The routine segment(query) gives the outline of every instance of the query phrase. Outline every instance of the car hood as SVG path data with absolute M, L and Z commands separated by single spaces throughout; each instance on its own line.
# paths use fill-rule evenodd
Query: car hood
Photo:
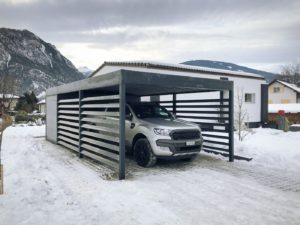
M 199 127 L 197 124 L 186 121 L 179 119 L 172 119 L 154 118 L 144 118 L 139 120 L 144 123 L 144 124 L 154 128 L 156 127 L 161 128 L 170 129 L 174 128 L 179 129 L 199 129 Z

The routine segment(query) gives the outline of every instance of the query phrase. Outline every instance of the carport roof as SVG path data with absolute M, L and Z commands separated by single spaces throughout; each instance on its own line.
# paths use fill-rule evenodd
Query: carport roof
M 89 77 L 92 77 L 100 71 L 103 67 L 108 66 L 119 66 L 122 70 L 122 66 L 129 67 L 148 68 L 153 69 L 157 69 L 173 71 L 177 71 L 195 73 L 201 74 L 202 73 L 216 75 L 232 76 L 233 77 L 248 78 L 265 80 L 265 78 L 259 74 L 249 73 L 241 71 L 235 71 L 220 69 L 204 67 L 196 66 L 181 64 L 176 64 L 166 63 L 151 61 L 105 61 L 101 66 L 92 73 Z
M 78 90 L 99 89 L 115 92 L 118 92 L 120 83 L 124 83 L 126 87 L 126 94 L 141 96 L 170 94 L 173 93 L 183 93 L 202 92 L 224 90 L 233 90 L 233 81 L 211 79 L 194 77 L 184 76 L 180 76 L 169 74 L 163 74 L 125 70 L 120 70 L 115 72 L 110 73 L 99 76 L 89 78 L 60 86 L 51 88 L 47 90 L 47 95 L 53 95 L 78 91 Z

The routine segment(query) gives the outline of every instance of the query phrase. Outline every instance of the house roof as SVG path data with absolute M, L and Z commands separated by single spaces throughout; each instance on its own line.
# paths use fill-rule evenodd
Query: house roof
M 90 76 L 91 77 L 93 76 L 105 66 L 107 65 L 112 66 L 122 66 L 133 67 L 148 68 L 157 69 L 168 70 L 185 72 L 198 73 L 205 73 L 217 75 L 223 75 L 237 77 L 252 78 L 265 80 L 263 76 L 257 74 L 238 71 L 234 71 L 218 69 L 205 67 L 194 66 L 190 65 L 178 64 L 165 63 L 150 61 L 105 61 L 98 69 L 93 72 Z
M 279 80 L 275 80 L 269 84 L 269 86 L 276 82 L 277 82 L 293 90 L 298 93 L 300 93 L 300 87 L 298 87 L 294 84 L 289 83 L 284 81 Z
M 14 95 L 10 94 L 4 94 L 4 97 L 7 98 L 19 99 L 19 96 Z M 3 94 L 0 93 L 0 98 L 3 98 Z
M 46 100 L 45 99 L 43 99 L 41 100 L 36 104 L 46 104 Z

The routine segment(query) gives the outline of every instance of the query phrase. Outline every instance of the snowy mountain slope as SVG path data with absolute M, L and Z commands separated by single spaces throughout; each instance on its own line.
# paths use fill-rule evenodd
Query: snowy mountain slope
M 35 91 L 37 95 L 42 92 L 47 88 L 78 80 L 85 78 L 74 66 L 70 61 L 66 58 L 51 44 L 44 41 L 28 30 L 17 30 L 5 28 L 0 28 L 0 75 L 7 74 L 13 76 L 15 76 L 19 85 L 18 91 L 20 95 L 26 91 Z
M 80 72 L 86 77 L 87 77 L 94 71 L 89 68 L 85 66 L 82 67 L 79 67 L 77 68 L 79 72 Z
M 192 61 L 187 61 L 182 63 L 182 64 L 189 65 L 205 67 L 220 69 L 228 70 L 233 71 L 237 71 L 251 73 L 258 74 L 264 76 L 267 81 L 267 82 L 271 82 L 273 80 L 278 78 L 278 75 L 268 72 L 254 69 L 243 66 L 238 65 L 236 64 L 218 61 L 202 60 L 190 60 Z

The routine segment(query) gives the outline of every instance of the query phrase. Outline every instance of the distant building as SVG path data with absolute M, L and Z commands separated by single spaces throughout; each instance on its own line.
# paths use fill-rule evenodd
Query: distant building
M 0 102 L 2 102 L 4 98 L 4 103 L 5 107 L 9 107 L 9 110 L 12 111 L 14 110 L 16 106 L 19 99 L 19 96 L 8 94 L 4 94 L 4 97 L 3 94 L 0 94 Z
M 286 82 L 278 80 L 275 80 L 269 84 L 268 90 L 269 100 L 268 99 L 269 104 L 281 104 L 296 103 L 300 103 L 300 88 L 293 84 Z
M 46 100 L 44 99 L 42 100 L 37 103 L 39 108 L 39 112 L 43 114 L 46 114 Z

